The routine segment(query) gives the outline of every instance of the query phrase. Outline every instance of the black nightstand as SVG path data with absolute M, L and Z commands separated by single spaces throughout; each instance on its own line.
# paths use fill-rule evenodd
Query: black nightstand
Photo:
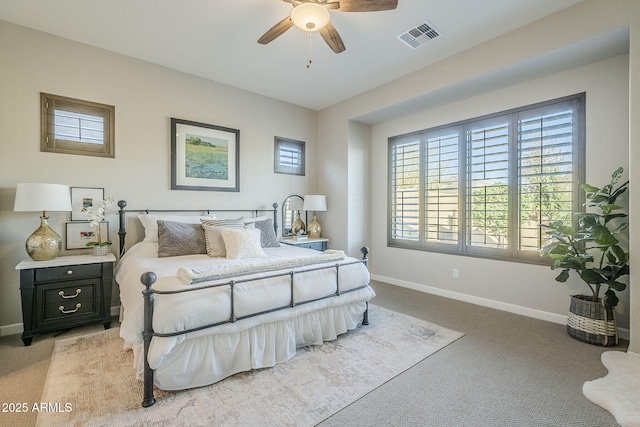
M 111 253 L 105 256 L 84 255 L 59 257 L 48 261 L 23 260 L 15 268 L 20 271 L 20 285 L 24 331 L 21 337 L 25 346 L 30 346 L 34 334 L 61 330 L 96 322 L 102 322 L 105 329 L 109 329 L 111 323 L 110 306 L 115 256 Z
M 329 239 L 322 238 L 314 239 L 309 239 L 299 240 L 292 238 L 284 238 L 278 241 L 284 244 L 300 247 L 314 249 L 320 251 L 326 251 Z

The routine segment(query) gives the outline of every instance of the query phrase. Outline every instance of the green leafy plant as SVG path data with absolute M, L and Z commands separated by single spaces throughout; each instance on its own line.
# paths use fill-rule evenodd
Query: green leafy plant
M 619 237 L 628 229 L 627 214 L 622 212 L 623 207 L 616 204 L 618 197 L 627 191 L 629 180 L 618 186 L 623 170 L 620 166 L 612 175 L 610 183 L 601 188 L 586 184 L 582 185 L 586 198 L 585 206 L 596 211 L 575 213 L 578 218 L 578 229 L 559 221 L 543 226 L 548 229 L 547 233 L 553 240 L 541 249 L 541 255 L 552 258 L 551 270 L 563 269 L 555 279 L 559 282 L 567 282 L 571 269 L 575 271 L 588 286 L 592 292 L 591 301 L 599 301 L 601 287 L 606 286 L 605 294 L 607 305 L 616 306 L 619 301 L 616 292 L 623 291 L 627 285 L 618 279 L 629 274 L 629 253 L 621 248 Z

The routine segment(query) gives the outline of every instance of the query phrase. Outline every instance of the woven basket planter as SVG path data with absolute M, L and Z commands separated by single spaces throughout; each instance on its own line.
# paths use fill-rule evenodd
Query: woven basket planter
M 578 340 L 591 344 L 605 346 L 611 346 L 618 343 L 617 327 L 613 308 L 600 298 L 597 302 L 591 301 L 591 296 L 581 295 L 573 295 L 571 299 L 569 314 L 567 320 L 567 331 L 570 336 Z

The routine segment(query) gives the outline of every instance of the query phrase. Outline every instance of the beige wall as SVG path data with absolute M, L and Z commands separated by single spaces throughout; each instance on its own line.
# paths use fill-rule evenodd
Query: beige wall
M 354 256 L 361 257 L 362 242 L 367 242 L 370 228 L 369 203 L 370 184 L 371 180 L 370 159 L 371 126 L 351 121 L 349 125 L 348 168 L 349 176 L 347 189 L 348 193 L 347 224 L 350 238 L 347 242 L 346 250 Z
M 640 114 L 640 7 L 637 3 L 630 16 L 632 22 L 630 30 L 630 64 L 629 71 L 630 75 L 629 84 L 629 115 L 630 119 L 629 134 L 629 156 L 631 185 L 629 198 L 630 202 L 629 214 L 632 219 L 640 217 L 640 188 L 634 184 L 640 182 L 640 129 L 637 125 Z M 630 325 L 631 334 L 629 351 L 640 355 L 640 255 L 640 233 L 638 233 L 638 226 L 637 222 L 631 222 L 630 241 L 631 260 L 630 265 L 631 274 L 630 305 L 631 320 Z
M 107 196 L 127 200 L 130 208 L 163 208 L 180 206 L 186 208 L 269 208 L 273 202 L 281 203 L 287 195 L 311 193 L 316 164 L 308 160 L 306 177 L 273 173 L 274 135 L 306 141 L 307 159 L 313 159 L 316 148 L 317 112 L 195 77 L 0 21 L 0 334 L 15 333 L 22 323 L 18 272 L 13 268 L 25 256 L 24 241 L 39 225 L 38 213 L 13 213 L 16 184 L 22 182 L 55 182 L 77 187 L 103 187 Z M 170 121 L 172 117 L 240 129 L 240 192 L 176 191 L 170 189 Z M 110 159 L 39 152 L 39 92 L 44 92 L 114 105 L 116 109 L 116 158 Z M 62 236 L 71 214 L 51 212 L 50 223 Z M 109 217 L 111 239 L 117 241 L 117 220 L 115 213 Z M 119 305 L 115 288 L 112 305 Z
M 319 153 L 318 176 L 334 208 L 327 212 L 325 220 L 333 241 L 344 247 L 354 248 L 364 244 L 371 245 L 371 271 L 406 286 L 436 285 L 428 291 L 441 292 L 462 299 L 560 322 L 568 307 L 568 299 L 563 303 L 555 302 L 554 297 L 566 298 L 568 291 L 555 283 L 551 272 L 541 267 L 386 248 L 386 225 L 379 218 L 386 218 L 386 204 L 380 201 L 386 191 L 386 162 L 381 162 L 379 144 L 400 128 L 411 130 L 427 127 L 431 123 L 445 123 L 489 112 L 482 102 L 489 102 L 488 107 L 527 105 L 511 97 L 517 94 L 527 99 L 547 99 L 575 92 L 571 72 L 578 74 L 592 95 L 587 94 L 587 128 L 590 135 L 590 154 L 587 160 L 588 177 L 597 180 L 610 173 L 610 167 L 595 168 L 600 152 L 594 145 L 615 145 L 615 154 L 610 161 L 612 165 L 629 164 L 628 172 L 631 182 L 629 198 L 630 214 L 640 209 L 640 188 L 632 184 L 640 179 L 640 173 L 633 163 L 639 157 L 640 134 L 629 126 L 629 118 L 638 117 L 640 110 L 640 3 L 633 0 L 611 2 L 585 0 L 577 5 L 509 33 L 319 112 L 318 139 L 323 148 Z M 371 154 L 371 179 L 369 199 L 370 237 L 352 234 L 345 222 L 351 197 L 357 197 L 348 182 L 358 178 L 345 171 L 338 179 L 326 179 L 333 170 L 347 170 L 351 140 L 349 121 L 373 123 Z M 600 73 L 595 80 L 585 72 L 578 57 L 621 29 L 629 30 L 631 43 L 628 56 L 594 64 L 595 69 L 612 66 L 620 82 Z M 631 262 L 631 291 L 624 297 L 629 303 L 620 308 L 623 321 L 631 325 L 631 351 L 640 352 L 640 290 L 633 291 L 634 283 L 638 281 L 633 272 L 640 271 L 640 258 L 632 255 L 640 252 L 640 239 L 635 239 L 632 219 L 630 240 Z M 629 112 L 625 118 L 608 116 L 618 135 L 613 141 L 606 133 L 602 118 L 592 112 L 590 98 L 595 95 L 607 97 L 610 90 L 616 105 L 603 105 L 600 112 L 612 107 L 616 112 Z M 481 291 L 461 277 L 456 283 L 451 278 L 452 267 L 465 263 L 461 274 L 480 274 L 485 284 Z M 523 294 L 503 280 L 494 282 L 495 271 L 503 271 L 518 279 L 529 278 Z M 427 268 L 415 269 L 416 265 L 438 265 L 435 273 Z M 628 90 L 628 108 L 624 104 L 624 90 Z M 549 59 L 548 67 L 534 68 Z M 415 119 L 415 111 L 421 116 L 420 125 Z M 560 89 L 562 78 L 569 85 Z M 528 298 L 535 290 L 539 293 L 532 299 Z M 571 67 L 570 59 L 579 61 Z

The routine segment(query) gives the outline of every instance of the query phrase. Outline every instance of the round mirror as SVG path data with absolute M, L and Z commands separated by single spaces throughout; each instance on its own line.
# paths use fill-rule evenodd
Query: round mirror
M 301 230 L 306 233 L 307 216 L 306 213 L 303 209 L 304 198 L 298 195 L 291 195 L 284 200 L 282 207 L 282 234 L 284 237 L 291 236 L 298 233 Z

